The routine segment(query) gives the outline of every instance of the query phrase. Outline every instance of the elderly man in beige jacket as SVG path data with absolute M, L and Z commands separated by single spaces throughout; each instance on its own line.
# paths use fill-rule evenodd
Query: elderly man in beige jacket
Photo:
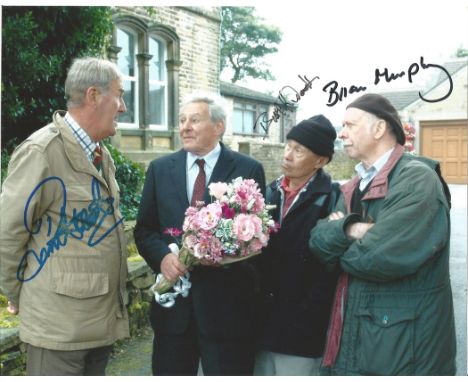
M 116 65 L 106 60 L 94 58 L 82 58 L 74 61 L 68 73 L 65 85 L 68 112 L 58 111 L 54 113 L 52 123 L 38 130 L 17 147 L 11 159 L 0 198 L 0 289 L 9 299 L 8 312 L 20 315 L 20 339 L 27 344 L 27 375 L 104 375 L 112 344 L 118 339 L 128 336 L 128 318 L 125 306 L 124 294 L 127 271 L 125 238 L 119 206 L 119 189 L 115 179 L 115 168 L 109 153 L 100 142 L 104 138 L 115 135 L 118 114 L 127 111 L 123 100 L 122 77 Z

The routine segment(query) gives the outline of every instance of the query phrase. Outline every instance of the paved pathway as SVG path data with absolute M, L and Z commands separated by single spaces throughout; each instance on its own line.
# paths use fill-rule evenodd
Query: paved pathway
M 134 337 L 127 341 L 119 348 L 114 356 L 110 360 L 106 371 L 107 375 L 114 376 L 148 376 L 152 375 L 151 370 L 151 361 L 152 347 L 153 331 L 147 327 L 139 337 Z
M 455 313 L 455 320 L 457 336 L 457 375 L 467 375 L 467 185 L 450 185 L 452 197 L 451 222 L 451 248 L 450 269 L 454 303 Z

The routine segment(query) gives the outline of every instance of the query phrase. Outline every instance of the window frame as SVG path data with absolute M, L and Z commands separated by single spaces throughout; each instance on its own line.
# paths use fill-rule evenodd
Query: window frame
M 262 131 L 259 123 L 255 124 L 258 120 L 261 113 L 266 112 L 268 113 L 270 108 L 270 104 L 262 102 L 257 102 L 240 99 L 233 99 L 233 110 L 232 127 L 232 131 L 233 135 L 245 136 L 258 137 L 269 137 L 269 132 L 266 134 Z M 251 131 L 246 132 L 244 124 L 244 112 L 250 112 L 255 111 L 254 120 L 254 124 Z M 234 123 L 234 116 L 235 112 L 241 110 L 242 112 L 242 132 L 238 131 Z M 247 107 L 247 105 L 254 106 L 255 110 L 250 109 L 250 111 Z M 242 108 L 239 108 L 238 105 L 242 105 Z
M 164 50 L 163 53 L 162 61 L 164 77 L 164 80 L 160 81 L 150 79 L 150 75 L 148 72 L 148 103 L 150 100 L 150 90 L 151 84 L 164 84 L 164 105 L 163 109 L 164 113 L 163 124 L 150 124 L 151 115 L 149 114 L 150 110 L 148 110 L 149 119 L 148 124 L 149 129 L 154 130 L 166 131 L 169 130 L 169 119 L 168 115 L 169 111 L 168 105 L 169 101 L 168 86 L 168 78 L 169 74 L 167 69 L 166 64 L 168 53 L 168 47 L 166 41 L 155 33 L 149 33 L 148 36 L 148 54 L 151 54 L 149 40 L 152 39 L 160 43 Z
M 127 129 L 135 129 L 139 127 L 140 123 L 140 89 L 139 82 L 140 78 L 139 67 L 137 58 L 140 48 L 138 31 L 124 24 L 115 25 L 115 32 L 116 46 L 119 46 L 117 40 L 117 30 L 119 29 L 128 34 L 133 36 L 134 40 L 134 55 L 133 60 L 134 68 L 135 72 L 133 78 L 125 75 L 123 77 L 123 82 L 128 81 L 134 82 L 135 87 L 134 98 L 134 122 L 123 122 L 119 121 L 119 127 Z M 121 53 L 120 51 L 118 57 Z

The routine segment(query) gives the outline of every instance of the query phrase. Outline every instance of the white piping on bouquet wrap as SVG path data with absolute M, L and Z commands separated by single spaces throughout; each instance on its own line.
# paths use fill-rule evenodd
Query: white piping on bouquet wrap
M 160 294 L 154 289 L 158 283 L 163 276 L 161 272 L 156 276 L 156 281 L 150 289 L 154 294 L 155 296 L 155 301 L 163 307 L 168 308 L 172 307 L 175 303 L 175 299 L 179 294 L 183 297 L 187 297 L 192 283 L 188 280 L 190 276 L 188 272 L 183 276 L 179 277 L 179 278 L 173 287 L 174 292 L 168 292 Z M 179 246 L 175 243 L 169 244 L 169 248 L 171 252 L 178 256 L 179 254 Z

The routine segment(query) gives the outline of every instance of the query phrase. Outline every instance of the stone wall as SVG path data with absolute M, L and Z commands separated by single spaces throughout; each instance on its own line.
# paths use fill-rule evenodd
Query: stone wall
M 134 7 L 128 6 L 114 8 L 118 14 L 127 14 L 136 16 L 144 20 L 149 24 L 156 22 L 171 27 L 179 37 L 180 45 L 180 57 L 181 65 L 179 71 L 179 94 L 181 100 L 187 94 L 201 89 L 219 92 L 219 59 L 220 17 L 220 7 L 175 7 L 171 6 L 153 7 Z
M 354 176 L 355 172 L 354 168 L 358 161 L 350 159 L 347 155 L 343 150 L 337 150 L 334 155 L 332 161 L 324 167 L 324 168 L 331 176 L 334 181 L 339 181 L 348 180 Z
M 246 142 L 238 144 L 238 151 L 250 156 L 261 162 L 264 166 L 267 184 L 269 183 L 281 175 L 281 165 L 284 149 L 284 144 L 250 143 L 244 143 Z M 357 162 L 348 158 L 345 152 L 341 150 L 337 150 L 334 155 L 333 160 L 323 168 L 331 175 L 333 180 L 339 181 L 350 179 L 354 174 L 354 168 Z

